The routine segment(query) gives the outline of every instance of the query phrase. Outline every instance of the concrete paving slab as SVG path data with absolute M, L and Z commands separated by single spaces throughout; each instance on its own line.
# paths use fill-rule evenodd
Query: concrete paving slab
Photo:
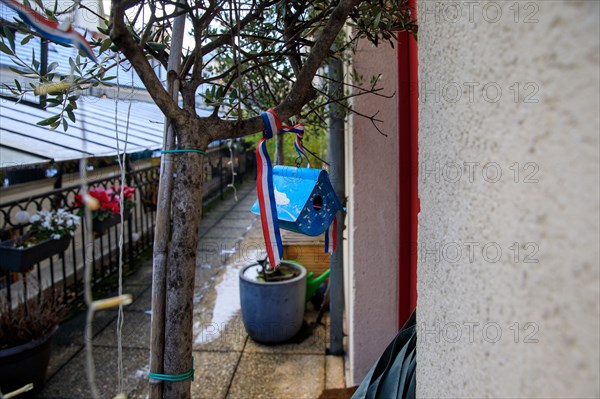
M 323 357 L 326 353 L 327 339 L 325 332 L 325 325 L 309 325 L 306 321 L 298 335 L 290 340 L 290 342 L 276 345 L 265 345 L 249 339 L 244 352 L 253 353 L 306 354 L 322 355 Z
M 124 280 L 127 285 L 139 285 L 146 286 L 152 283 L 152 263 L 153 262 L 149 261 L 138 269 L 132 275 L 126 276 Z
M 233 228 L 241 228 L 247 231 L 249 231 L 254 224 L 258 222 L 258 216 L 249 213 L 248 217 L 245 217 L 237 213 L 232 215 L 227 215 L 219 224 L 219 226 Z
M 194 319 L 194 341 L 193 346 L 194 350 L 225 352 L 241 352 L 244 348 L 247 338 L 247 334 L 242 321 L 239 311 L 227 322 L 211 321 L 212 317 L 210 312 L 203 313 L 195 310 Z
M 236 204 L 235 204 L 231 202 L 226 202 L 228 203 L 222 203 L 218 205 L 216 205 L 212 208 L 210 209 L 209 213 L 215 213 L 224 215 L 231 211 L 231 209 L 235 207 Z
M 151 281 L 145 285 L 137 284 L 131 284 L 127 283 L 126 279 L 124 277 L 123 284 L 123 294 L 128 294 L 132 296 L 132 300 L 134 301 L 144 292 L 148 289 L 149 285 L 151 285 Z M 106 298 L 118 295 L 118 288 L 110 292 L 108 292 L 102 297 Z
M 50 379 L 38 398 L 48 399 L 87 399 L 92 397 L 86 378 L 85 354 L 82 350 L 78 355 Z M 124 390 L 129 399 L 142 398 L 147 394 L 147 373 L 148 351 L 136 349 L 123 349 L 124 380 Z M 96 348 L 94 354 L 96 369 L 96 381 L 101 398 L 113 398 L 117 393 L 117 348 Z
M 53 343 L 51 355 L 50 360 L 47 371 L 47 378 L 50 378 L 56 373 L 66 364 L 70 361 L 73 356 L 83 349 L 83 345 L 61 345 Z
M 219 223 L 211 229 L 208 233 L 201 238 L 200 244 L 204 241 L 208 241 L 218 239 L 233 239 L 240 240 L 243 235 L 250 231 L 247 228 L 249 223 L 243 226 L 245 227 L 239 227 L 229 226 L 223 223 Z
M 196 268 L 195 275 L 195 304 L 200 302 L 199 300 L 213 284 L 217 274 L 222 267 L 220 264 L 214 267 L 207 263 L 201 266 Z
M 127 311 L 124 314 L 124 321 L 122 331 L 122 342 L 123 348 L 127 348 L 148 349 L 150 340 L 150 324 L 151 316 L 143 312 Z M 117 343 L 116 328 L 117 330 L 117 321 L 116 319 L 96 337 L 94 339 L 94 345 L 116 347 Z
M 325 358 L 325 389 L 332 389 L 345 388 L 344 365 L 344 361 L 343 357 L 339 356 L 327 355 Z
M 239 290 L 238 279 L 240 264 L 230 264 L 221 269 L 218 275 L 214 276 L 208 288 L 203 294 L 199 294 L 198 302 L 194 304 L 194 333 L 194 349 L 225 351 L 239 351 L 243 349 L 246 338 L 246 333 L 241 321 L 239 313 L 240 306 L 239 301 Z
M 205 250 L 198 251 L 196 261 L 196 267 L 206 269 L 214 269 L 219 270 L 225 263 L 227 259 L 230 255 L 229 253 L 225 254 L 221 253 L 222 250 L 220 245 L 209 245 L 209 243 L 200 244 L 206 248 Z
M 244 233 L 237 230 L 232 230 L 225 236 L 221 236 L 207 235 L 201 239 L 198 245 L 198 250 L 199 254 L 197 262 L 203 262 L 203 253 L 211 253 L 220 256 L 220 259 L 227 259 L 227 257 L 235 253 L 237 244 L 243 237 Z M 218 234 L 227 234 L 221 232 Z
M 223 212 L 216 214 L 212 217 L 207 216 L 207 218 L 201 220 L 200 225 L 200 226 L 198 231 L 200 239 L 202 237 L 209 231 L 219 223 L 227 213 L 226 212 Z
M 136 298 L 131 304 L 126 307 L 126 311 L 151 311 L 152 287 L 150 286 L 146 286 L 144 291 L 139 295 Z M 124 286 L 124 292 L 127 292 L 128 286 Z
M 83 345 L 84 341 L 84 327 L 86 323 L 86 312 L 82 312 L 73 318 L 65 322 L 60 324 L 58 333 L 55 337 L 53 342 L 59 345 Z M 94 319 L 93 326 L 93 336 L 96 336 L 117 317 L 117 311 L 109 310 L 96 312 Z
M 239 202 L 232 207 L 224 216 L 223 220 L 233 220 L 239 218 L 247 218 L 256 216 L 250 212 L 251 207 L 252 203 L 245 201 Z
M 227 398 L 234 399 L 245 399 L 249 398 L 258 399 L 268 399 L 281 398 L 300 399 L 307 398 L 314 399 L 318 398 L 324 387 L 324 371 L 325 363 L 324 356 L 316 355 L 304 355 L 282 354 L 250 353 L 244 352 L 233 380 Z
M 219 210 L 213 208 L 209 211 L 205 213 L 201 216 L 200 226 L 207 225 L 213 225 L 216 221 L 221 219 L 225 216 L 226 216 L 228 212 L 226 208 Z
M 241 353 L 237 352 L 204 352 L 194 351 L 194 363 L 196 368 L 194 381 L 192 382 L 191 397 L 195 399 L 221 399 L 226 397 L 227 390 L 230 384 L 237 366 Z

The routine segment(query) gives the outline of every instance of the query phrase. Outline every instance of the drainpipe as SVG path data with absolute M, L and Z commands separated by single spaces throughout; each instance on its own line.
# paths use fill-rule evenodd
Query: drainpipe
M 340 211 L 337 216 L 337 250 L 331 255 L 330 262 L 330 353 L 334 355 L 343 355 L 343 328 L 344 294 L 343 248 L 344 212 Z M 328 157 L 330 164 L 329 172 L 334 191 L 345 208 L 346 203 L 345 196 L 345 172 L 344 167 L 345 163 L 344 124 L 344 113 L 340 106 L 334 103 L 329 108 L 330 113 L 329 122 L 329 136 Z M 342 62 L 338 59 L 333 59 L 328 65 L 328 76 L 331 80 L 329 84 L 329 96 L 333 98 L 343 97 L 343 71 Z

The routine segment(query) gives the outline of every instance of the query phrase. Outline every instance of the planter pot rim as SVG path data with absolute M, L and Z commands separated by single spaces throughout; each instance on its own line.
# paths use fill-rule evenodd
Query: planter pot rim
M 297 262 L 284 260 L 282 264 L 293 267 L 301 272 L 300 275 L 288 280 L 283 281 L 269 282 L 258 281 L 245 276 L 245 273 L 248 268 L 254 267 L 260 264 L 254 263 L 244 266 L 240 271 L 240 278 L 246 282 L 252 284 L 257 285 L 272 286 L 283 285 L 293 283 L 306 278 L 307 273 L 306 268 Z
M 0 242 L 0 247 L 5 250 L 24 251 L 28 250 L 33 249 L 37 246 L 51 242 L 60 242 L 68 238 L 69 240 L 73 237 L 68 234 L 62 236 L 58 239 L 49 238 L 45 240 L 39 241 L 27 247 L 14 247 L 15 240 L 6 240 Z
M 58 331 L 59 327 L 60 326 L 56 325 L 51 329 L 51 331 L 44 335 L 40 337 L 20 345 L 3 349 L 0 349 L 0 357 L 7 357 L 18 354 L 25 351 L 36 347 L 45 342 L 50 338 Z

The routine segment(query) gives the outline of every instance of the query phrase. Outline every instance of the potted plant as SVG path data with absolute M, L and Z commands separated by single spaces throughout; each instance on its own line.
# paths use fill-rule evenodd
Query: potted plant
M 113 185 L 107 189 L 103 187 L 91 187 L 85 199 L 82 195 L 77 194 L 71 206 L 80 208 L 80 215 L 82 215 L 84 205 L 86 200 L 88 202 L 92 213 L 92 218 L 93 224 L 92 229 L 95 234 L 102 234 L 109 228 L 120 223 L 121 219 L 120 213 L 121 211 L 120 199 L 121 188 Z M 135 196 L 135 188 L 125 185 L 123 188 L 123 218 L 128 219 L 132 208 L 135 208 L 134 194 Z
M 42 389 L 44 384 L 51 351 L 51 341 L 57 330 L 62 308 L 52 292 L 47 292 L 40 298 L 36 297 L 25 302 L 16 308 L 11 309 L 6 302 L 0 303 L 0 391 L 6 394 L 16 390 L 30 383 L 34 385 L 33 390 L 18 396 L 20 398 L 31 398 Z
M 300 330 L 302 326 L 306 300 L 307 276 L 306 268 L 296 262 L 284 261 L 274 273 L 268 274 L 264 272 L 263 262 L 246 266 L 241 270 L 239 275 L 241 312 L 244 325 L 251 338 L 261 343 L 272 344 L 283 342 L 295 336 Z
M 31 223 L 27 232 L 23 235 L 13 240 L 4 241 L 0 243 L 0 269 L 11 272 L 25 272 L 35 264 L 67 249 L 76 229 L 79 224 L 80 217 L 62 209 L 48 211 L 44 210 L 38 211 L 26 221 L 23 217 L 24 211 L 20 212 L 20 221 Z

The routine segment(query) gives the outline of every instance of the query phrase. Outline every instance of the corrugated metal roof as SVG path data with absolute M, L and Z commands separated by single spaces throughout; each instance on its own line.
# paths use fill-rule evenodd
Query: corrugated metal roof
M 99 157 L 112 156 L 124 150 L 128 108 L 131 103 L 127 147 L 127 153 L 158 149 L 162 146 L 163 126 L 164 118 L 159 108 L 153 103 L 137 101 L 122 100 L 106 99 L 90 96 L 82 96 L 78 101 L 78 108 L 75 113 L 77 120 L 74 124 L 69 121 L 69 129 L 64 133 L 62 126 L 55 130 L 36 125 L 38 121 L 45 119 L 57 113 L 57 108 L 43 109 L 23 103 L 16 103 L 8 100 L 0 101 L 0 168 L 54 161 L 76 160 L 85 157 Z M 77 55 L 77 50 L 50 42 L 48 46 L 48 64 L 57 61 L 59 65 L 55 72 L 67 76 L 71 74 L 69 63 L 66 60 Z M 27 64 L 31 64 L 33 58 L 39 61 L 41 57 L 41 39 L 36 37 L 24 44 L 19 44 L 25 36 L 20 33 L 15 33 L 16 55 Z M 121 90 L 121 99 L 128 96 L 128 87 L 144 88 L 140 79 L 126 59 L 120 62 L 121 68 L 118 73 L 118 80 L 111 80 L 113 84 L 119 83 Z M 10 21 L 19 16 L 12 10 L 0 2 L 0 18 Z M 9 56 L 0 52 L 0 72 L 9 66 L 18 68 Z M 10 72 L 0 80 L 10 85 L 16 74 Z M 157 65 L 156 68 L 159 79 L 166 74 L 163 67 Z M 25 99 L 34 103 L 38 102 L 39 98 L 27 93 Z M 112 97 L 116 96 L 117 86 L 106 88 Z M 201 116 L 209 116 L 211 111 L 198 109 L 197 113 Z M 115 123 L 115 107 L 118 108 L 118 117 Z M 84 129 L 86 138 L 82 138 Z M 119 139 L 115 138 L 118 131 Z
M 36 164 L 49 162 L 49 159 L 34 155 L 24 151 L 7 147 L 0 146 L 0 168 L 4 168 L 17 167 L 23 164 L 24 161 L 30 164 Z
M 25 164 L 38 163 L 46 159 L 57 161 L 73 160 L 85 157 L 97 157 L 112 156 L 124 150 L 128 111 L 131 105 L 127 143 L 127 153 L 161 149 L 162 144 L 163 128 L 163 115 L 157 106 L 152 103 L 119 100 L 118 104 L 114 99 L 105 99 L 94 97 L 81 97 L 75 115 L 77 119 L 76 123 L 72 123 L 65 133 L 61 127 L 55 130 L 36 125 L 36 122 L 54 115 L 57 111 L 54 107 L 46 110 L 23 104 L 5 101 L 0 104 L 0 146 L 14 150 L 0 152 L 0 163 L 5 163 L 4 156 L 10 156 L 10 162 Z M 19 149 L 24 150 L 23 156 L 19 159 L 18 154 Z M 210 112 L 204 111 L 204 116 L 208 116 Z M 118 117 L 115 124 L 115 111 Z M 85 139 L 82 137 L 85 129 Z

